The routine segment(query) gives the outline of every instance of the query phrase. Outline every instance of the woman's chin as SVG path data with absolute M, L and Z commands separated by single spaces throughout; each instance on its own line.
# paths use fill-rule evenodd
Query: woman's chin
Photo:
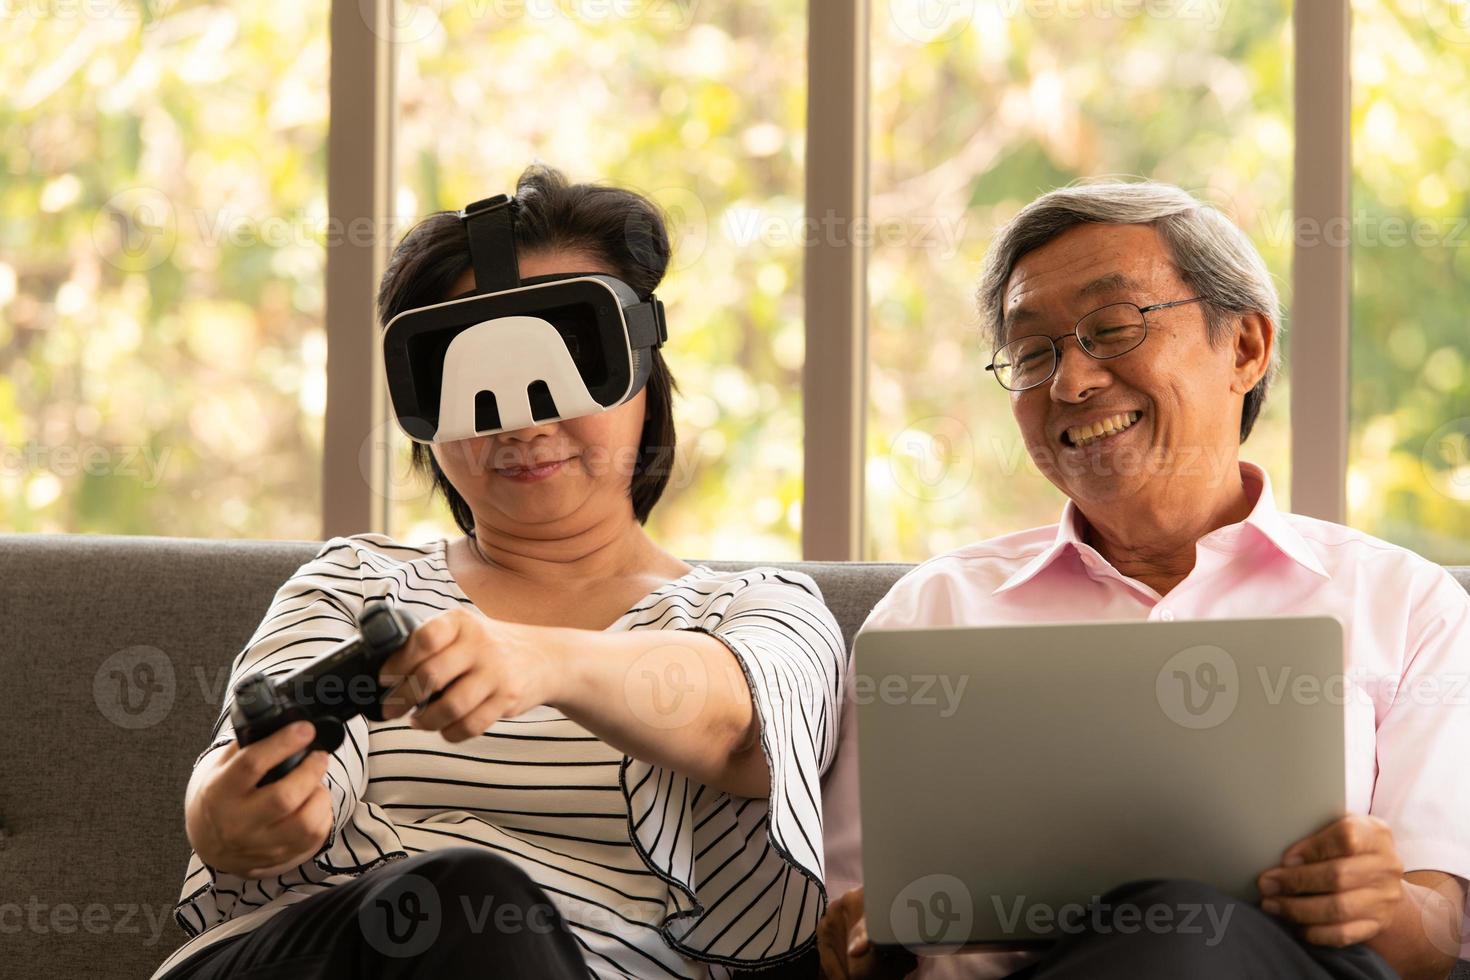
M 518 524 L 533 525 L 543 525 L 552 524 L 572 518 L 584 510 L 585 495 L 573 494 L 564 489 L 542 484 L 532 487 L 520 486 L 497 489 L 493 499 L 495 509 L 506 518 Z

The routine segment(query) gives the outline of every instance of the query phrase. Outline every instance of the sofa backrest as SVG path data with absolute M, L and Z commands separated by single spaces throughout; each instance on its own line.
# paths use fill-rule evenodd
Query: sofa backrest
M 182 800 L 195 757 L 204 748 L 224 696 L 230 663 L 261 621 L 278 586 L 319 550 L 321 543 L 209 540 L 83 535 L 0 535 L 0 748 L 0 976 L 71 978 L 81 976 L 145 977 L 186 938 L 171 916 L 190 852 L 183 829 Z M 870 608 L 910 566 L 897 564 L 780 563 L 813 576 L 850 641 Z M 756 563 L 705 562 L 715 568 L 742 568 Z

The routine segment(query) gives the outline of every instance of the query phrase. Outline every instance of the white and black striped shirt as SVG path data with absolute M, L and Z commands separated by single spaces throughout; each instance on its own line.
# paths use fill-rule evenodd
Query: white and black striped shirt
M 487 847 L 518 865 L 546 892 L 571 928 L 595 977 L 724 977 L 735 967 L 774 962 L 805 950 L 825 905 L 819 779 L 834 754 L 846 656 L 839 628 L 809 576 L 770 567 L 723 573 L 699 566 L 640 601 L 608 629 L 694 629 L 710 632 L 732 650 L 749 680 L 773 783 L 770 799 L 742 799 L 701 785 L 680 774 L 625 756 L 552 708 L 539 707 L 458 744 L 401 720 L 374 723 L 356 717 L 327 769 L 335 826 L 322 850 L 310 861 L 280 876 L 255 881 L 213 870 L 192 853 L 175 918 L 192 938 L 159 967 L 155 978 L 213 942 L 250 930 L 284 907 L 394 859 L 453 845 Z M 376 533 L 332 539 L 279 590 L 268 613 L 233 665 L 230 687 L 248 672 L 288 673 L 356 632 L 356 618 L 366 601 L 385 597 L 424 618 L 471 603 L 446 566 L 445 541 L 408 547 Z M 234 739 L 226 703 L 203 758 Z

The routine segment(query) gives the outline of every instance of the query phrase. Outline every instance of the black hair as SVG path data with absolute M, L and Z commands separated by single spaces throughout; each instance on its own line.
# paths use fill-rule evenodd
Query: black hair
M 581 252 L 605 265 L 645 300 L 653 293 L 667 271 L 671 250 L 665 221 L 655 203 L 627 189 L 584 183 L 572 184 L 556 169 L 534 164 L 521 174 L 516 185 L 515 241 L 518 255 L 557 250 Z M 404 310 L 445 301 L 471 264 L 467 233 L 457 211 L 440 211 L 425 217 L 406 233 L 391 254 L 377 293 L 377 310 L 380 329 Z M 659 349 L 653 349 L 651 370 L 646 387 L 645 421 L 629 490 L 635 518 L 644 524 L 670 479 L 676 444 L 672 400 L 676 385 Z M 428 446 L 414 442 L 411 461 L 415 470 L 432 476 L 434 488 L 444 495 L 456 525 L 473 539 L 474 517 L 467 503 L 448 480 Z

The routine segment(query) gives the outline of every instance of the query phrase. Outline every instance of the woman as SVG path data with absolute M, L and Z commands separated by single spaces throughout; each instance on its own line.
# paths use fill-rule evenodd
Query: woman
M 333 539 L 286 583 L 233 669 L 232 682 L 250 671 L 287 672 L 355 632 L 354 618 L 368 599 L 387 597 L 427 621 L 383 669 L 383 681 L 398 685 L 382 723 L 354 719 L 339 750 L 315 753 L 280 781 L 258 789 L 258 777 L 310 740 L 289 727 L 242 750 L 224 713 L 187 789 L 186 822 L 193 850 L 176 918 L 193 937 L 155 974 L 173 980 L 235 976 L 492 976 L 705 977 L 792 960 L 809 948 L 824 901 L 818 778 L 832 755 L 846 653 L 838 627 L 809 577 L 770 567 L 729 574 L 687 565 L 652 543 L 642 526 L 665 486 L 673 454 L 672 379 L 657 350 L 650 382 L 635 398 L 604 413 L 413 450 L 416 464 L 431 473 L 464 537 L 420 546 L 403 545 L 375 533 Z M 670 244 L 653 205 L 626 190 L 566 183 L 557 172 L 533 167 L 517 183 L 516 241 L 521 277 L 588 271 L 618 276 L 647 298 L 667 268 Z M 418 224 L 397 247 L 379 290 L 380 321 L 473 289 L 466 233 L 455 213 L 439 213 Z M 443 696 L 409 714 L 432 691 Z

